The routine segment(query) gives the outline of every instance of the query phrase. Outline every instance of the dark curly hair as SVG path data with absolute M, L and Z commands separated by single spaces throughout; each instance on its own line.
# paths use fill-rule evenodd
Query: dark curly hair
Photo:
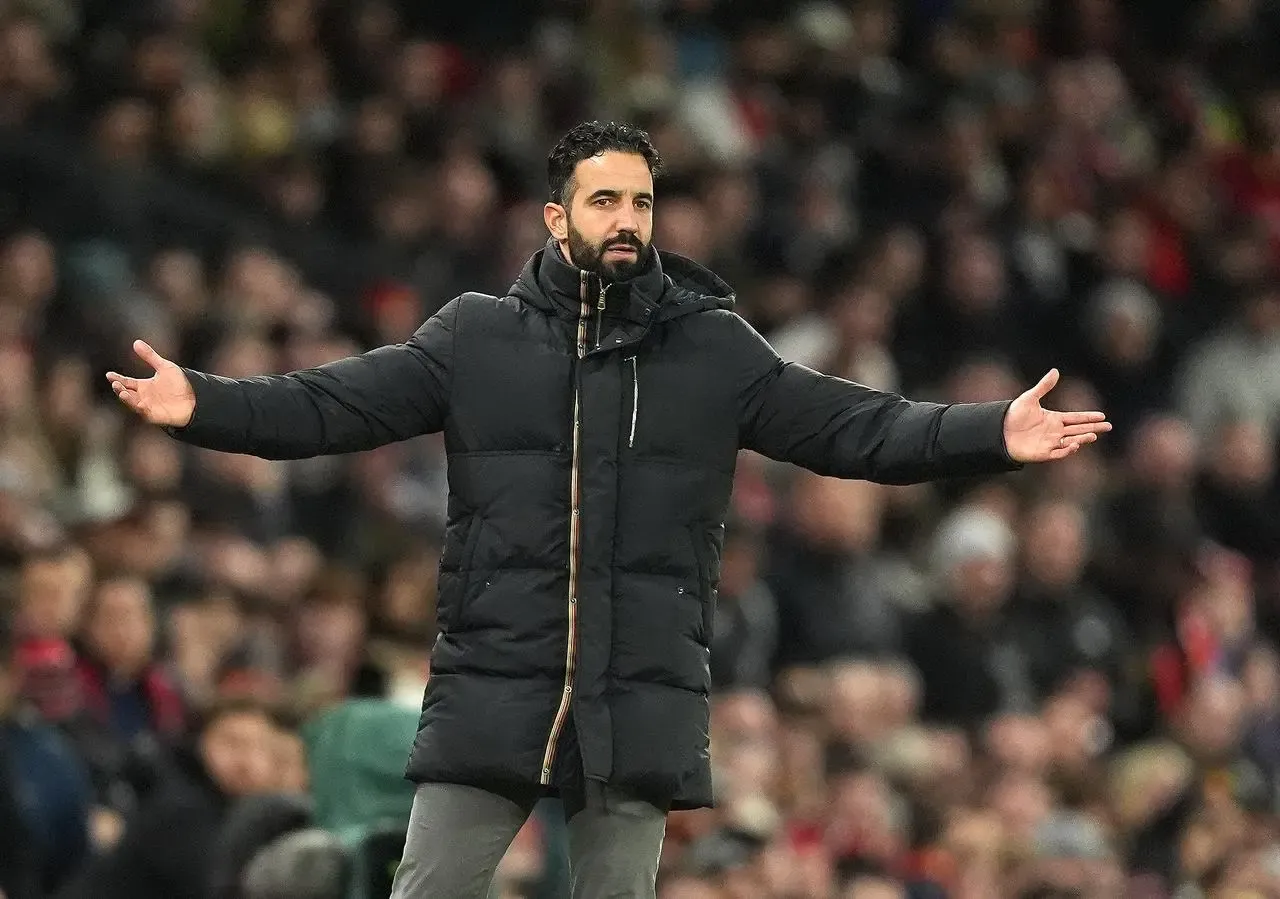
M 577 125 L 561 138 L 549 154 L 547 166 L 551 201 L 567 206 L 575 190 L 574 173 L 578 163 L 607 151 L 618 151 L 637 154 L 644 158 L 652 175 L 656 178 L 662 173 L 662 161 L 647 132 L 631 125 L 612 122 L 593 121 Z

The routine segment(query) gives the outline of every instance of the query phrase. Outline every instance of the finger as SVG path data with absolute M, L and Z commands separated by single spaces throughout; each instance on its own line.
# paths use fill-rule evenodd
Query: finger
M 130 390 L 136 391 L 139 387 L 139 379 L 124 376 L 114 372 L 108 372 L 106 376 L 109 382 L 114 387 L 118 384 Z
M 143 411 L 141 399 L 138 393 L 128 389 L 119 384 L 113 385 L 115 393 L 122 403 L 135 412 L 142 414 Z
M 1098 411 L 1091 411 L 1087 412 L 1067 412 L 1059 413 L 1062 421 L 1065 425 L 1074 425 L 1092 422 L 1100 422 L 1105 421 L 1106 417 L 1105 413 Z
M 135 340 L 133 344 L 133 348 L 136 354 L 153 369 L 157 371 L 168 364 L 168 360 L 166 360 L 161 356 L 148 344 L 141 340 Z
M 1084 442 L 1070 441 L 1049 452 L 1049 460 L 1054 461 L 1064 459 L 1076 453 L 1084 446 Z
M 1032 396 L 1038 400 L 1046 396 L 1057 384 L 1060 376 L 1057 369 L 1053 367 L 1029 392 Z
M 1064 429 L 1063 436 L 1068 438 L 1088 434 L 1093 434 L 1095 435 L 1108 432 L 1113 429 L 1111 423 L 1107 422 L 1096 422 L 1069 426 Z

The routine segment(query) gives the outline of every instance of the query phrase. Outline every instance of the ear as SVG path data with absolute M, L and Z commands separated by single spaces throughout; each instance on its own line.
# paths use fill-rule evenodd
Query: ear
M 568 240 L 568 218 L 567 211 L 563 206 L 549 201 L 544 207 L 544 221 L 552 237 L 560 243 Z

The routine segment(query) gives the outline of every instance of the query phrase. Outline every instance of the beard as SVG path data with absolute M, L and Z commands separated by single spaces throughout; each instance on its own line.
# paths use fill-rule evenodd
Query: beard
M 599 244 L 593 244 L 569 222 L 568 227 L 568 244 L 573 263 L 582 269 L 594 273 L 607 281 L 622 281 L 633 277 L 647 266 L 652 245 L 642 243 L 636 234 L 622 233 Z M 636 250 L 636 257 L 631 260 L 607 261 L 603 257 L 609 249 L 620 246 L 629 246 Z

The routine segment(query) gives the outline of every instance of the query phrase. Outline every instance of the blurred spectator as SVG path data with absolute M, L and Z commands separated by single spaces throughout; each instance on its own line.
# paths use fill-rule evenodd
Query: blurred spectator
M 761 569 L 765 566 L 763 534 L 746 522 L 732 521 L 727 524 L 721 559 L 721 577 L 713 626 L 712 665 L 713 684 L 719 689 L 746 688 L 765 689 L 771 682 L 778 627 L 776 599 L 761 577 Z
M 795 477 L 786 514 L 773 547 L 769 580 L 779 603 L 779 637 L 776 663 L 780 666 L 827 661 L 850 655 L 892 652 L 900 641 L 900 608 L 891 567 L 876 554 L 885 489 L 868 483 L 824 478 L 804 472 Z
M 212 875 L 208 849 L 216 840 L 234 800 L 273 791 L 272 744 L 275 724 L 257 703 L 233 700 L 210 710 L 194 733 L 192 745 L 178 754 L 179 768 L 172 781 L 160 789 L 139 811 L 121 842 L 96 861 L 69 896 L 120 897 L 164 896 L 181 897 L 205 897 Z
M 79 865 L 88 857 L 90 788 L 87 771 L 69 743 L 20 703 L 18 691 L 20 675 L 15 669 L 15 646 L 12 631 L 0 621 L 0 847 L 0 890 L 13 899 L 49 896 L 77 872 Z
M 1216 427 L 1226 418 L 1244 418 L 1258 422 L 1269 428 L 1275 427 L 1280 409 L 1280 386 L 1276 374 L 1280 342 L 1277 338 L 1280 327 L 1280 294 L 1265 282 L 1248 290 L 1230 324 L 1193 352 L 1187 359 L 1178 381 L 1181 411 L 1203 439 L 1211 438 Z
M 243 896 L 247 899 L 345 899 L 349 891 L 350 863 L 347 850 L 335 836 L 319 829 L 306 829 L 283 835 L 259 851 L 250 862 L 243 875 Z
M 86 616 L 85 628 L 87 656 L 80 664 L 78 673 L 88 707 L 111 731 L 116 738 L 127 742 L 144 733 L 172 740 L 178 739 L 185 725 L 182 701 L 174 686 L 154 662 L 156 635 L 153 602 L 147 582 L 137 579 L 117 578 L 100 582 Z
M 923 676 L 925 719 L 972 727 L 997 712 L 1034 709 L 1037 695 L 1027 654 L 1018 643 L 1015 624 L 1007 609 L 1014 587 L 1015 537 L 1008 523 L 994 513 L 974 507 L 953 513 L 934 540 L 933 567 L 939 586 L 938 604 L 912 622 L 906 651 Z

